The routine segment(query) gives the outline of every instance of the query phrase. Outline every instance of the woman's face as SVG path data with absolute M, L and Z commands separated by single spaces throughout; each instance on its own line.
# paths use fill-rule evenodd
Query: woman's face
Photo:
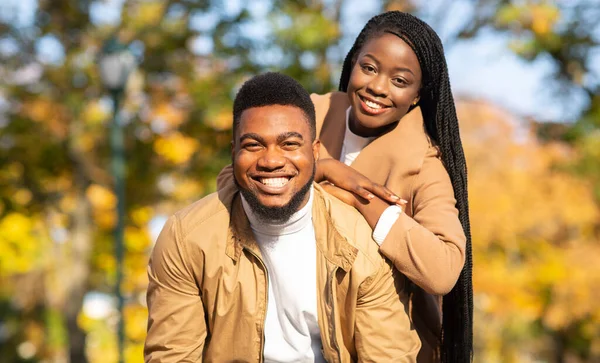
M 352 106 L 351 117 L 352 131 L 362 136 L 379 136 L 390 129 L 390 125 L 398 121 L 407 113 L 409 108 L 418 98 L 422 77 L 420 65 L 416 55 L 410 46 L 398 36 L 388 33 L 383 33 L 367 41 L 359 52 L 351 73 L 347 91 Z

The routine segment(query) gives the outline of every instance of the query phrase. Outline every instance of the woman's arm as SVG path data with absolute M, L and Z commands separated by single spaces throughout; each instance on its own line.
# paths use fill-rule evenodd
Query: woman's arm
M 384 201 L 391 203 L 402 203 L 402 200 L 394 193 L 386 187 L 380 184 L 375 183 L 361 173 L 339 161 L 332 158 L 320 158 L 317 163 L 315 177 L 315 181 L 319 183 L 326 181 L 345 191 L 356 194 L 366 200 L 373 200 L 377 197 Z M 354 205 L 354 201 L 347 204 Z M 348 198 L 339 198 L 343 200 Z
M 459 220 L 452 186 L 446 170 L 432 149 L 426 157 L 419 174 L 413 186 L 412 200 L 413 212 L 412 218 L 403 212 L 398 217 L 380 247 L 380 251 L 393 262 L 396 268 L 417 285 L 430 294 L 443 295 L 447 293 L 453 288 L 464 265 L 466 238 Z M 331 185 L 323 185 L 324 189 L 346 203 L 352 205 L 359 210 L 369 224 L 374 230 L 382 214 L 389 204 L 377 197 L 368 200 Z
M 454 286 L 463 267 L 465 259 L 466 238 L 459 219 L 452 185 L 446 170 L 441 162 L 433 151 L 426 156 L 420 172 L 413 185 L 412 200 L 413 213 L 412 218 L 404 213 L 400 215 L 380 247 L 380 251 L 393 262 L 396 268 L 416 284 L 429 293 L 439 295 L 447 294 Z

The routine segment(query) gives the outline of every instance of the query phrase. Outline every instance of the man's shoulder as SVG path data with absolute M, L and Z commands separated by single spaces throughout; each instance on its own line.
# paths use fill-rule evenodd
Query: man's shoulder
M 336 198 L 336 197 L 324 191 L 322 188 L 318 187 L 319 191 L 323 197 L 328 210 L 328 213 L 335 228 L 350 244 L 358 250 L 359 254 L 358 256 L 363 255 L 373 266 L 378 267 L 383 263 L 384 258 L 379 252 L 379 247 L 372 237 L 372 230 L 362 215 L 353 207 Z
M 181 233 L 184 238 L 191 233 L 196 231 L 201 228 L 203 233 L 209 230 L 222 230 L 226 232 L 229 225 L 230 215 L 228 206 L 222 200 L 217 192 L 208 195 L 178 211 L 174 215 L 179 224 Z

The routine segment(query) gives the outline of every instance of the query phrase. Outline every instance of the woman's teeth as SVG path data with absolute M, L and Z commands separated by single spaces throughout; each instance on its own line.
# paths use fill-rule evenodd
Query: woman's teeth
M 381 109 L 382 107 L 383 106 L 379 104 L 368 100 L 364 99 L 365 104 L 369 107 L 375 109 Z
M 281 187 L 285 186 L 288 182 L 288 178 L 283 177 L 279 177 L 277 178 L 261 178 L 260 181 L 263 184 L 267 186 L 276 187 Z

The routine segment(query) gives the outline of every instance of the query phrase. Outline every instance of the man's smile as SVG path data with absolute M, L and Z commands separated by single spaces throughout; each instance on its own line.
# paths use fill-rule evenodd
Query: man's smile
M 275 173 L 277 174 L 266 175 L 262 174 L 256 175 L 250 175 L 250 179 L 254 181 L 260 191 L 267 194 L 280 194 L 284 192 L 287 188 L 291 179 L 295 176 L 293 173 L 287 174 Z

